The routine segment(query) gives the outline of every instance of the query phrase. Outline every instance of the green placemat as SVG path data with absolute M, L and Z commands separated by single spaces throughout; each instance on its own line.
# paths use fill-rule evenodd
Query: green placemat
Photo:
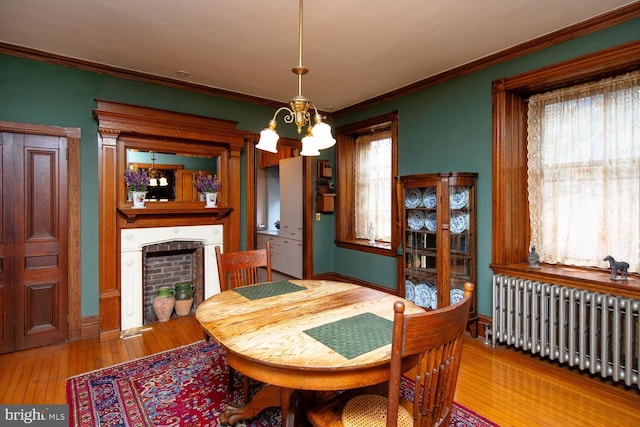
M 232 289 L 236 292 L 251 300 L 255 300 L 275 296 L 299 291 L 307 289 L 305 287 L 286 281 L 272 282 L 249 286 Z
M 365 313 L 337 321 L 303 331 L 307 334 L 340 354 L 346 358 L 351 359 L 388 344 L 391 343 L 393 328 L 393 322 L 372 313 Z

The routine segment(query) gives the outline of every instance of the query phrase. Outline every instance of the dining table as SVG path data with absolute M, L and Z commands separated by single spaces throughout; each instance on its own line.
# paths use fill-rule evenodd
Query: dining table
M 282 425 L 288 427 L 306 425 L 306 408 L 313 393 L 344 390 L 384 383 L 389 379 L 389 365 L 391 354 L 391 339 L 393 330 L 394 302 L 404 301 L 406 314 L 425 312 L 423 308 L 390 292 L 350 283 L 326 280 L 295 280 L 291 279 L 264 283 L 226 290 L 203 301 L 196 310 L 196 318 L 207 335 L 225 349 L 227 362 L 231 368 L 261 383 L 261 387 L 248 402 L 228 404 L 218 419 L 223 424 L 234 425 L 237 421 L 251 419 L 268 407 L 280 407 L 282 411 Z M 418 363 L 414 356 L 403 360 L 403 373 Z

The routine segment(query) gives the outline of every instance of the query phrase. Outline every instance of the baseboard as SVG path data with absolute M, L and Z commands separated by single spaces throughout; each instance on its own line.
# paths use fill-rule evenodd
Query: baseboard
M 70 337 L 71 340 L 78 339 L 90 338 L 99 336 L 100 332 L 99 317 L 97 314 L 92 316 L 81 317 L 79 336 L 75 337 Z

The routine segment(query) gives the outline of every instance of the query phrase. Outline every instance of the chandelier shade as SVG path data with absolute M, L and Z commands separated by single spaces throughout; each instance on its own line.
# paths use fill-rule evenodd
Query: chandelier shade
M 277 121 L 277 115 L 282 111 L 286 112 L 283 119 L 286 124 L 295 123 L 298 133 L 302 133 L 302 128 L 307 127 L 306 136 L 301 139 L 303 147 L 300 154 L 306 156 L 314 156 L 320 154 L 319 150 L 332 147 L 336 142 L 331 133 L 331 127 L 325 122 L 315 106 L 311 101 L 302 95 L 302 76 L 308 73 L 308 69 L 302 65 L 303 29 L 303 0 L 299 0 L 299 56 L 298 65 L 291 70 L 298 76 L 298 94 L 289 102 L 289 106 L 280 107 L 274 114 L 268 126 L 260 132 L 260 138 L 255 148 L 277 154 L 277 143 L 279 136 L 276 131 Z M 315 125 L 311 123 L 311 112 L 312 108 Z

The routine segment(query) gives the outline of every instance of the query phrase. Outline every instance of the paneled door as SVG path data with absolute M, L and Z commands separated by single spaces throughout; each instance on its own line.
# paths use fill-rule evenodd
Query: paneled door
M 2 214 L 0 228 L 0 305 L 2 315 L 0 333 L 0 354 L 54 343 L 66 340 L 68 332 L 67 320 L 67 141 L 65 137 L 11 133 L 0 133 L 1 159 L 0 185 L 2 192 L 0 203 Z

